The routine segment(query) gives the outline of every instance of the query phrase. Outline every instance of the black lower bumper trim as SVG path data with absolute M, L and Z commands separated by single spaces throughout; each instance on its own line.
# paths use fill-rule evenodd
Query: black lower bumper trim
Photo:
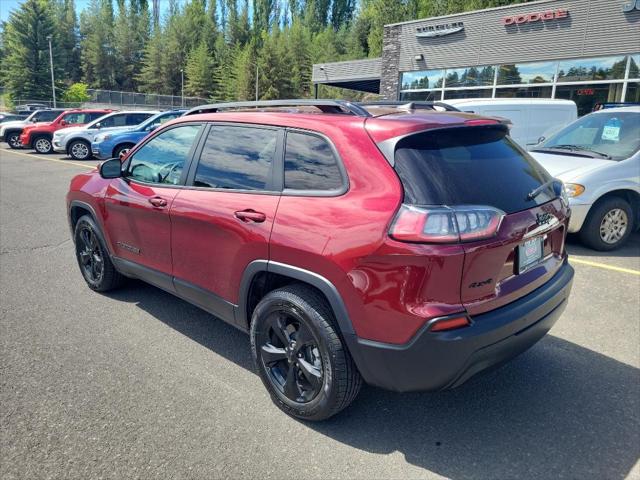
M 459 386 L 477 373 L 505 362 L 528 349 L 543 337 L 552 327 L 565 309 L 572 285 L 574 270 L 567 262 L 547 283 L 526 296 L 498 309 L 473 317 L 473 324 L 465 328 L 436 333 L 423 330 L 406 345 L 394 345 L 360 339 L 353 335 L 345 336 L 352 356 L 367 383 L 395 391 L 433 391 Z

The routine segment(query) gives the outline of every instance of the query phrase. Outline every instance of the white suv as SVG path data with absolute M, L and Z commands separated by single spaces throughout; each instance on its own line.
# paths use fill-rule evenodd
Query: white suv
M 107 131 L 129 127 L 133 127 L 141 123 L 153 115 L 160 113 L 157 111 L 121 111 L 109 113 L 84 126 L 64 128 L 55 132 L 52 140 L 53 150 L 62 153 L 66 153 L 75 160 L 85 160 L 92 158 L 91 147 L 91 143 L 98 134 Z

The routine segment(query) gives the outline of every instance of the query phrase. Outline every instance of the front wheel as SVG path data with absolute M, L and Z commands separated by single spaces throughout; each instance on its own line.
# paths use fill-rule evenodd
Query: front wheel
M 17 149 L 22 148 L 22 146 L 20 140 L 20 132 L 11 132 L 6 135 L 6 141 L 12 150 L 13 149 Z
M 252 356 L 258 373 L 276 405 L 286 413 L 300 419 L 316 421 L 327 419 L 347 407 L 356 398 L 363 380 L 338 334 L 332 312 L 324 298 L 314 290 L 304 285 L 292 285 L 270 292 L 259 303 L 252 316 L 251 333 Z
M 633 225 L 633 214 L 632 209 L 628 202 L 622 198 L 618 197 L 611 197 L 600 201 L 591 210 L 579 234 L 583 243 L 592 248 L 599 251 L 608 251 L 616 249 L 622 246 L 627 240 L 632 231 Z
M 97 226 L 93 218 L 88 215 L 84 215 L 78 221 L 76 225 L 74 235 L 76 255 L 77 261 L 83 276 L 88 286 L 93 290 L 100 292 L 105 292 L 118 287 L 124 282 L 124 278 L 115 268 L 111 261 Z
M 34 148 L 38 153 L 43 154 L 47 154 L 51 153 L 52 149 L 52 144 L 50 138 L 44 137 L 38 137 L 34 139 L 33 144 Z
M 113 158 L 121 158 L 128 153 L 130 149 L 135 145 L 132 144 L 123 144 L 118 146 L 114 149 Z
M 86 160 L 91 158 L 91 148 L 88 142 L 81 140 L 76 140 L 71 142 L 68 148 L 69 156 L 76 160 Z

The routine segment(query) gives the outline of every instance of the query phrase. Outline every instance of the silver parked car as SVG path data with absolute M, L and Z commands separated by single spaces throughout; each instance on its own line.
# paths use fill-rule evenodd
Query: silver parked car
M 550 174 L 564 182 L 572 211 L 569 232 L 578 232 L 583 243 L 594 249 L 603 251 L 615 249 L 623 245 L 634 228 L 640 227 L 640 107 L 623 107 L 601 110 L 587 115 L 575 121 L 533 149 L 530 154 L 548 170 Z

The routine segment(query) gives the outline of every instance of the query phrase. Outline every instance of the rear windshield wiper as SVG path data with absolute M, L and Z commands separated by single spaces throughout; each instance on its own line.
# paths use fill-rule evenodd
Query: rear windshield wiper
M 587 147 L 567 144 L 562 144 L 560 145 L 556 145 L 535 149 L 532 151 L 538 151 L 545 152 L 543 151 L 564 150 L 568 150 L 577 155 L 582 154 L 579 152 L 588 152 L 599 156 L 606 159 L 611 159 L 611 156 L 605 153 L 597 151 Z M 582 155 L 584 156 L 593 157 L 592 155 Z
M 549 187 L 555 184 L 555 183 L 559 181 L 556 179 L 552 179 L 539 186 L 530 192 L 529 192 L 527 196 L 527 200 L 532 200 L 534 199 L 541 193 Z

